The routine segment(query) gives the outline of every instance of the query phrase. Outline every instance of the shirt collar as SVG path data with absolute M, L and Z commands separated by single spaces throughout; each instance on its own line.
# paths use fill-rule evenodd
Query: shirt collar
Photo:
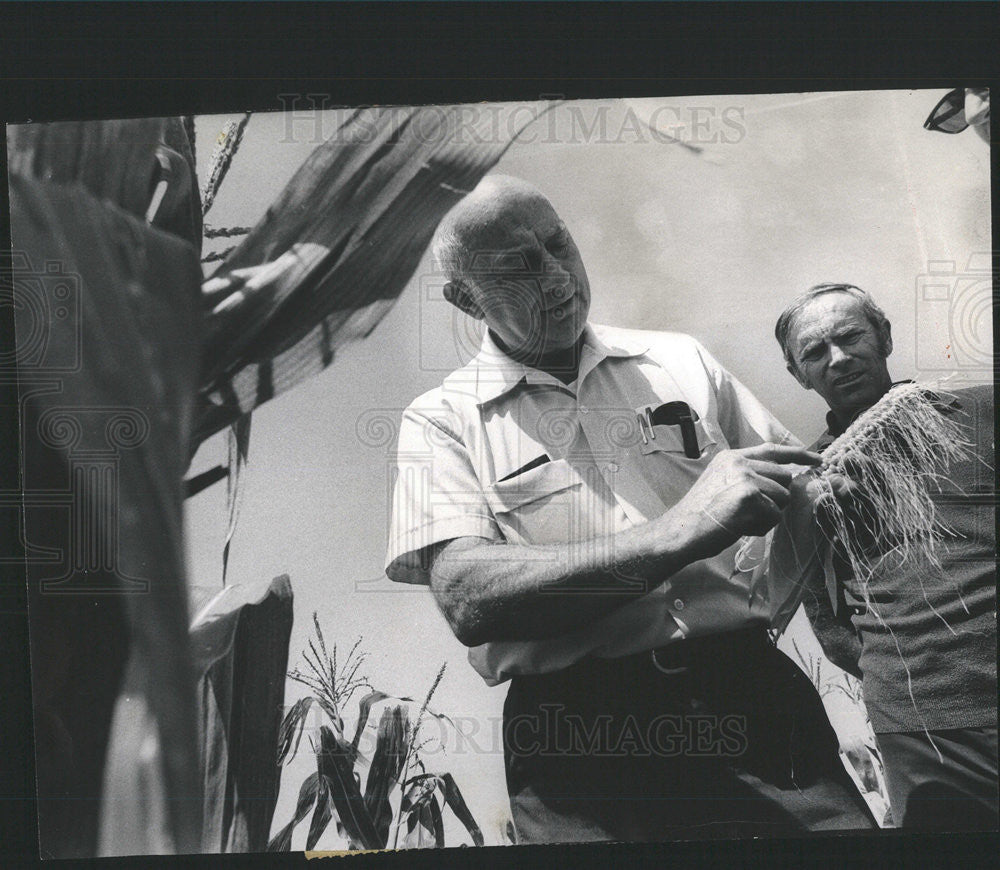
M 477 404 L 482 405 L 501 397 L 522 382 L 530 384 L 547 384 L 566 389 L 565 385 L 549 374 L 512 359 L 499 348 L 487 330 L 484 335 L 480 351 L 467 367 L 475 373 L 475 392 Z M 644 354 L 649 347 L 632 340 L 623 340 L 619 337 L 613 341 L 605 342 L 599 333 L 603 332 L 603 327 L 587 324 L 584 329 L 584 340 L 577 382 L 582 382 L 585 377 L 605 359 L 611 357 L 632 357 Z

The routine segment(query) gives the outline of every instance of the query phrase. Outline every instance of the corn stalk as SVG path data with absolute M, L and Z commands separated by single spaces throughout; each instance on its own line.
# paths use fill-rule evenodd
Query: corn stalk
M 329 722 L 320 726 L 318 744 L 312 743 L 318 769 L 303 781 L 292 819 L 270 840 L 268 851 L 290 851 L 293 830 L 313 811 L 305 849 L 312 850 L 333 820 L 351 849 L 386 849 L 399 847 L 400 831 L 405 827 L 401 848 L 444 847 L 442 803 L 462 822 L 476 846 L 485 841 L 451 773 L 428 773 L 420 757 L 420 725 L 428 715 L 451 725 L 449 718 L 430 709 L 431 698 L 446 670 L 441 667 L 413 722 L 408 707 L 413 698 L 391 696 L 373 689 L 359 671 L 366 657 L 358 651 L 359 643 L 355 643 L 344 662 L 338 665 L 336 645 L 329 655 L 317 617 L 314 613 L 315 637 L 304 652 L 307 669 L 290 671 L 289 676 L 313 691 L 290 708 L 283 721 L 279 737 L 278 764 L 286 764 L 297 754 L 309 711 L 316 705 Z M 375 747 L 369 763 L 363 758 L 360 743 L 375 704 L 390 701 L 383 709 L 377 726 Z M 357 725 L 352 739 L 347 741 L 342 713 L 355 692 L 363 686 L 371 690 L 359 701 Z M 362 792 L 360 768 L 368 763 L 368 775 Z M 392 802 L 398 795 L 398 809 L 394 824 Z M 413 769 L 421 771 L 411 778 Z

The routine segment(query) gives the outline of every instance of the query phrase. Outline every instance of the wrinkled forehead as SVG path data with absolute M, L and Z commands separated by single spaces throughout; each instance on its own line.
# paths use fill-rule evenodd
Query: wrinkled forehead
M 849 293 L 841 291 L 831 291 L 817 296 L 807 301 L 793 318 L 790 332 L 793 343 L 800 345 L 811 339 L 843 330 L 861 327 L 875 331 L 865 312 L 861 301 Z

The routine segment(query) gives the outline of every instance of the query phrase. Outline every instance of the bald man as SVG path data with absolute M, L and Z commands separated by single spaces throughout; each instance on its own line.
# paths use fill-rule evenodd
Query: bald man
M 818 457 L 793 444 L 788 432 L 692 338 L 679 334 L 613 329 L 588 324 L 591 290 L 579 249 L 553 207 L 539 191 L 519 179 L 489 176 L 444 219 L 433 244 L 449 301 L 487 326 L 479 355 L 405 410 L 401 426 L 387 573 L 395 581 L 427 584 L 449 626 L 489 685 L 510 684 L 503 712 L 507 783 L 515 825 L 523 842 L 639 841 L 873 827 L 873 821 L 838 760 L 836 740 L 815 690 L 799 669 L 774 648 L 766 631 L 768 613 L 748 600 L 750 576 L 736 565 L 737 540 L 772 528 L 787 501 L 793 463 L 816 464 Z

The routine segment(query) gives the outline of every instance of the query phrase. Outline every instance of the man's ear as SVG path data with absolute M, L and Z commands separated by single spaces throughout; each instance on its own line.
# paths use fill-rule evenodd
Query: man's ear
M 795 378 L 802 387 L 808 390 L 814 389 L 811 386 L 793 363 L 787 361 L 786 368 L 791 375 Z
M 450 281 L 444 285 L 443 291 L 445 299 L 476 320 L 482 320 L 484 315 L 482 310 L 472 297 L 467 287 L 459 281 Z
M 882 336 L 882 343 L 884 355 L 886 358 L 891 355 L 893 348 L 893 344 L 891 334 L 891 326 L 887 321 L 884 325 Z

